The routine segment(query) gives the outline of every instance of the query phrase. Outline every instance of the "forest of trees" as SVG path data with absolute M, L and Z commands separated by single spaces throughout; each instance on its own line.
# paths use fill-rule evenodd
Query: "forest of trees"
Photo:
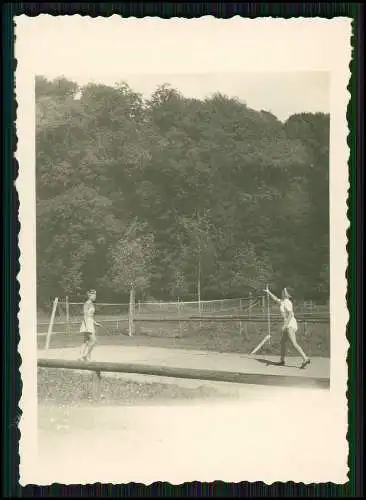
M 329 114 L 305 113 L 293 115 L 284 124 L 269 112 L 252 110 L 244 103 L 219 93 L 204 100 L 187 98 L 168 85 L 160 86 L 147 101 L 123 82 L 112 87 L 100 84 L 89 84 L 80 89 L 76 83 L 63 78 L 50 81 L 40 75 L 36 80 L 37 291 L 39 304 L 47 303 L 56 296 L 82 297 L 89 286 L 97 289 L 99 301 L 125 301 L 132 283 L 139 298 L 196 300 L 199 277 L 202 299 L 246 296 L 250 292 L 259 292 L 267 282 L 277 292 L 284 286 L 292 288 L 295 298 L 327 301 L 329 292 Z

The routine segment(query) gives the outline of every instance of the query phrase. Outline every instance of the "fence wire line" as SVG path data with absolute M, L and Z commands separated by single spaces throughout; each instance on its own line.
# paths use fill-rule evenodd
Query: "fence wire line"
M 263 296 L 249 296 L 249 297 L 237 299 L 220 299 L 209 301 L 201 301 L 201 303 L 195 301 L 179 302 L 141 302 L 135 303 L 133 319 L 137 321 L 145 315 L 160 313 L 170 315 L 176 317 L 178 322 L 189 318 L 189 316 L 201 317 L 203 321 L 208 321 L 211 315 L 214 319 L 216 314 L 236 311 L 239 315 L 251 313 L 259 304 L 261 311 L 257 314 L 244 318 L 233 318 L 233 321 L 247 321 L 259 319 L 266 316 L 261 303 Z M 97 303 L 97 316 L 102 323 L 110 323 L 117 322 L 117 328 L 119 323 L 124 324 L 129 319 L 129 304 L 125 303 Z M 55 326 L 68 325 L 72 327 L 81 323 L 83 314 L 82 309 L 83 303 L 73 302 L 69 302 L 66 300 L 61 300 L 58 304 L 56 317 L 54 323 Z M 305 302 L 301 312 L 299 307 L 299 315 L 304 317 L 304 321 L 315 319 L 318 315 L 317 311 L 312 311 L 305 312 Z M 218 304 L 226 303 L 226 307 L 213 310 L 202 311 L 197 310 L 199 305 Z M 49 324 L 49 321 L 37 321 L 37 334 L 38 332 L 38 327 L 43 327 Z M 271 319 L 276 322 L 280 316 L 271 310 Z M 117 307 L 125 310 L 113 311 L 107 311 L 110 307 Z M 150 311 L 143 311 L 145 305 L 153 306 Z M 163 306 L 172 306 L 176 306 L 168 311 Z M 242 301 L 250 302 L 243 307 Z M 230 308 L 228 301 L 234 303 Z M 78 306 L 78 311 L 75 311 L 75 306 Z M 67 307 L 68 305 L 69 311 L 67 316 Z M 188 305 L 188 310 L 184 307 Z M 183 318 L 185 314 L 188 318 Z M 170 316 L 169 320 L 174 319 Z M 229 315 L 226 319 L 230 319 Z M 107 310 L 103 311 L 105 307 Z

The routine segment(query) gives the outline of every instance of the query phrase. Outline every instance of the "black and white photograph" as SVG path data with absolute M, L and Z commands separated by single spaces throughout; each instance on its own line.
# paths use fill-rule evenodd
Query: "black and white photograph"
M 42 15 L 16 18 L 16 91 L 19 176 L 16 183 L 19 198 L 20 296 L 19 317 L 22 388 L 20 431 L 20 484 L 83 484 L 169 481 L 172 485 L 190 481 L 334 482 L 347 483 L 347 307 L 346 303 L 348 155 L 347 118 L 351 25 L 350 19 L 221 19 L 97 18 Z

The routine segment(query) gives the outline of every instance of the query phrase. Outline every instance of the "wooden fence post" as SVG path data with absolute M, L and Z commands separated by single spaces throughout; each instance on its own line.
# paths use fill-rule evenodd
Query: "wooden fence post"
M 52 333 L 54 323 L 56 311 L 58 303 L 58 298 L 57 296 L 54 300 L 53 305 L 51 316 L 46 339 L 45 349 L 48 350 L 49 348 L 51 335 Z
M 92 394 L 93 400 L 97 401 L 100 399 L 101 393 L 101 371 L 97 371 L 92 374 Z
M 271 341 L 271 326 L 270 313 L 271 309 L 270 302 L 270 298 L 267 293 L 267 326 L 269 338 L 269 344 Z M 267 284 L 266 289 L 268 289 L 268 285 Z
M 252 300 L 252 294 L 253 293 L 249 292 L 249 303 L 248 320 L 249 320 L 248 323 L 247 333 L 251 326 L 252 310 L 253 305 Z

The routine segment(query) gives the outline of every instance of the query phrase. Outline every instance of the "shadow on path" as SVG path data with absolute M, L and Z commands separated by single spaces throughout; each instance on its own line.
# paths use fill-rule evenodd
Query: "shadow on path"
M 287 368 L 285 367 L 297 368 L 301 368 L 297 365 L 293 364 L 289 364 L 285 363 L 285 365 L 281 365 L 279 361 L 272 361 L 264 359 L 258 358 L 253 358 L 258 362 L 264 364 L 267 366 L 275 366 Z

